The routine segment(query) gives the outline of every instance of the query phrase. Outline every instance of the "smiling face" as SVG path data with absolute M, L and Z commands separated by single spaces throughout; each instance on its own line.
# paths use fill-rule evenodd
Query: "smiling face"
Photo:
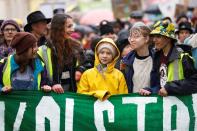
M 132 49 L 137 51 L 138 50 L 145 46 L 148 46 L 149 42 L 149 36 L 150 30 L 146 28 L 138 27 L 136 28 L 132 28 L 130 32 L 130 35 L 128 39 L 131 47 Z
M 71 37 L 70 36 L 74 31 L 73 22 L 72 18 L 67 18 L 65 22 L 65 38 Z
M 164 37 L 166 36 L 158 35 L 154 35 L 153 37 L 153 41 L 155 45 L 155 48 L 158 50 L 164 49 L 169 43 L 170 42 L 170 38 Z
M 129 38 L 129 41 L 132 49 L 137 50 L 143 46 L 145 43 L 146 45 L 146 40 L 144 36 L 142 36 L 142 34 L 138 32 L 135 32 L 131 34 Z

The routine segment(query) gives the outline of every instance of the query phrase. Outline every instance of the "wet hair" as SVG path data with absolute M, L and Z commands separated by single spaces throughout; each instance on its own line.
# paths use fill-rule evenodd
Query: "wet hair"
M 148 36 L 150 36 L 151 29 L 146 25 L 142 22 L 138 22 L 134 24 L 130 30 L 130 36 L 134 33 L 136 33 L 142 35 L 143 37 L 149 37 L 149 38 L 149 41 L 146 43 L 150 46 L 152 46 L 153 41 L 152 43 L 152 37 L 150 37 Z
M 149 36 L 150 32 L 151 32 L 150 29 L 149 29 L 146 27 L 133 27 L 135 28 L 131 28 L 130 33 L 130 34 L 135 33 L 143 34 L 141 35 L 145 37 Z
M 149 35 L 151 31 L 151 29 L 143 23 L 141 22 L 137 22 L 137 23 L 133 25 L 133 26 L 130 30 L 130 35 L 133 33 L 138 33 L 145 37 L 149 36 Z

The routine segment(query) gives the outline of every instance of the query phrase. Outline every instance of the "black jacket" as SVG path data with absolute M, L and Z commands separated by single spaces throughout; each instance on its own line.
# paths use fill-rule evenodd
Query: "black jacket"
M 167 91 L 169 95 L 173 94 L 184 95 L 195 93 L 197 92 L 197 72 L 195 68 L 194 67 L 194 63 L 192 59 L 187 55 L 184 55 L 182 61 L 184 76 L 185 79 L 181 80 L 176 80 L 171 82 L 167 82 L 165 86 L 164 87 Z M 160 63 L 160 57 L 162 53 L 162 51 L 159 51 L 155 53 L 153 59 L 153 69 L 151 73 L 151 85 L 152 91 L 153 93 L 157 93 L 159 91 L 160 87 L 160 75 L 159 71 Z M 168 61 L 167 65 L 168 67 L 169 63 L 177 59 L 180 59 L 180 53 L 184 52 L 179 47 L 175 46 L 173 46 L 168 56 Z
M 49 42 L 48 41 L 48 45 L 52 50 L 52 59 L 53 77 L 53 81 L 52 85 L 56 84 L 67 85 L 69 86 L 69 91 L 76 92 L 76 86 L 75 75 L 76 69 L 80 68 L 84 68 L 82 69 L 86 70 L 85 65 L 84 67 L 85 63 L 86 59 L 85 60 L 84 52 L 80 44 L 81 43 L 73 44 L 72 51 L 73 55 L 70 56 L 72 57 L 67 58 L 72 62 L 69 64 L 65 64 L 62 70 L 60 70 L 60 66 L 56 63 L 58 63 L 57 58 L 57 52 L 54 46 Z M 69 72 L 69 74 L 68 79 L 63 80 L 62 78 L 63 74 L 61 73 Z M 71 39 L 70 38 L 70 42 L 76 42 L 75 40 Z

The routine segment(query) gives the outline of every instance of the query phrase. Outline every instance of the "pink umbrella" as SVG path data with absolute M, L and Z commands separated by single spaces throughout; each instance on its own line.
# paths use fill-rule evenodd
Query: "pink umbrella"
M 114 19 L 113 12 L 109 10 L 104 10 L 98 9 L 100 10 L 92 10 L 83 15 L 80 20 L 80 24 L 91 25 L 99 25 L 99 23 L 103 20 L 113 21 Z

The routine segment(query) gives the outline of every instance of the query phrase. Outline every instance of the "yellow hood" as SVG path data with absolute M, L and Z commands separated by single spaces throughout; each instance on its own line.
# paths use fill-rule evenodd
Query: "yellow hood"
M 107 69 L 106 72 L 111 72 L 113 70 L 117 60 L 118 60 L 118 59 L 120 55 L 119 49 L 117 47 L 115 43 L 112 39 L 108 38 L 104 38 L 100 40 L 97 44 L 95 50 L 95 58 L 94 67 L 97 67 L 100 63 L 97 52 L 97 49 L 100 44 L 104 42 L 106 42 L 110 44 L 115 47 L 115 48 L 117 52 L 117 54 L 111 63 L 107 65 Z

